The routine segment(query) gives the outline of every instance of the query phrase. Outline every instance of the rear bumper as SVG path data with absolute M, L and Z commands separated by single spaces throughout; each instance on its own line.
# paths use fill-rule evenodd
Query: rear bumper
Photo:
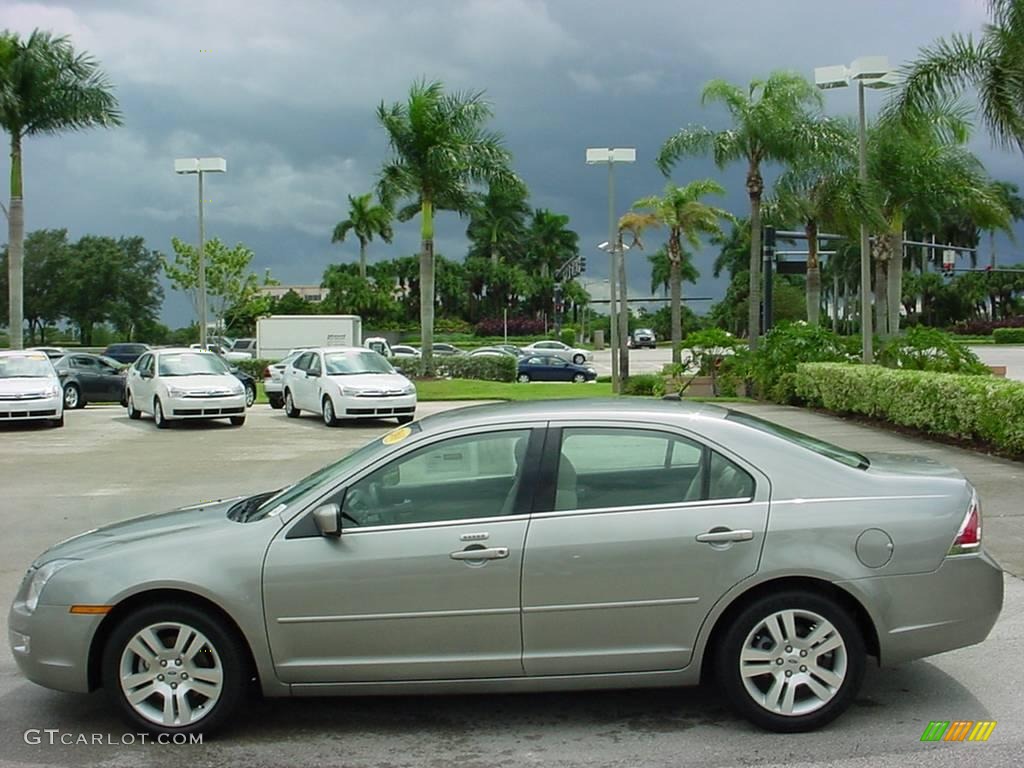
M 948 557 L 938 569 L 931 573 L 859 579 L 851 582 L 838 582 L 839 586 L 862 594 L 867 604 L 875 609 L 875 623 L 879 638 L 880 663 L 889 665 L 937 654 L 982 642 L 988 636 L 1002 609 L 1004 584 L 1002 569 L 986 551 L 978 555 Z

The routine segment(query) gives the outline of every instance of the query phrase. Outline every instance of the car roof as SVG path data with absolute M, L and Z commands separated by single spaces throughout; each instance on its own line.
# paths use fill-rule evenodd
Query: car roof
M 189 348 L 191 347 L 163 347 L 149 350 L 146 351 L 161 355 L 169 353 L 174 354 L 184 353 L 195 354 L 208 354 L 216 356 L 214 352 L 208 350 Z
M 22 350 L 0 350 L 0 356 L 13 356 L 30 357 L 34 359 L 50 359 L 43 350 L 24 349 Z
M 362 353 L 374 351 L 362 346 L 327 346 L 325 347 L 317 347 L 311 348 L 305 351 L 318 351 L 324 353 L 351 352 L 358 352 Z
M 429 415 L 419 421 L 425 433 L 505 421 L 512 427 L 518 423 L 551 419 L 620 419 L 624 416 L 645 423 L 660 423 L 682 418 L 723 419 L 730 412 L 723 407 L 707 403 L 638 399 L 634 400 L 618 398 L 596 398 L 588 399 L 526 401 L 473 405 Z

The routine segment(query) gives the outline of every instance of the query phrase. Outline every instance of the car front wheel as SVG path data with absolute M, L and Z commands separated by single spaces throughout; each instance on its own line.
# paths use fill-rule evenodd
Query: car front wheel
M 141 418 L 142 414 L 135 406 L 132 394 L 129 392 L 127 396 L 127 400 L 126 405 L 128 413 L 128 417 L 133 420 L 137 420 Z
M 727 630 L 716 654 L 717 675 L 731 706 L 740 714 L 762 728 L 779 732 L 809 731 L 825 725 L 841 714 L 853 701 L 861 685 L 866 665 L 866 651 L 860 630 L 845 609 L 828 598 L 809 592 L 793 591 L 761 598 L 742 610 Z
M 575 364 L 580 365 L 585 362 L 585 356 L 581 354 L 577 354 L 573 356 L 572 361 Z
M 286 415 L 291 418 L 296 418 L 300 416 L 300 411 L 294 404 L 291 392 L 286 390 L 284 397 L 284 410 Z
M 585 375 L 581 373 L 574 374 L 572 379 L 573 383 L 582 383 L 586 381 Z
M 153 416 L 156 427 L 160 429 L 167 429 L 170 425 L 166 418 L 161 401 L 158 398 L 154 400 L 153 411 Z
M 76 409 L 80 407 L 84 407 L 84 404 L 79 387 L 75 384 L 68 384 L 64 389 L 64 405 L 65 409 Z
M 251 408 L 255 402 L 256 398 L 256 386 L 250 383 L 245 385 L 245 400 L 246 408 Z
M 530 383 L 531 379 L 530 375 L 526 373 L 522 373 L 518 375 L 517 380 L 520 383 Z
M 247 655 L 242 642 L 215 617 L 190 605 L 164 603 L 143 608 L 130 615 L 114 628 L 103 651 L 102 674 L 104 688 L 117 707 L 132 725 L 154 733 L 166 734 L 212 732 L 226 723 L 242 698 L 248 671 Z
M 336 427 L 340 423 L 336 415 L 333 402 L 329 396 L 324 396 L 322 403 L 322 414 L 325 425 L 332 427 Z

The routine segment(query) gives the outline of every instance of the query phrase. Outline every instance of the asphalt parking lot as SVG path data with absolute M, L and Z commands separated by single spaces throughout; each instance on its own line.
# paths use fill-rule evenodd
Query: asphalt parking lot
M 1008 574 L 1004 611 L 991 637 L 982 645 L 890 669 L 870 671 L 854 707 L 824 732 L 784 736 L 764 733 L 729 713 L 713 689 L 498 696 L 253 701 L 245 718 L 228 732 L 199 746 L 121 744 L 127 730 L 101 695 L 66 695 L 41 689 L 20 677 L 7 648 L 0 650 L 0 765 L 225 765 L 466 766 L 470 768 L 513 765 L 696 766 L 756 765 L 771 766 L 1017 766 L 1024 746 L 1020 692 L 1024 685 L 1024 584 Z M 69 413 L 64 430 L 22 425 L 0 427 L 0 593 L 2 637 L 6 638 L 6 609 L 28 564 L 49 544 L 103 523 L 204 500 L 279 487 L 336 458 L 353 447 L 394 427 L 393 421 L 330 430 L 313 416 L 292 420 L 266 406 L 253 407 L 245 426 L 186 424 L 158 433 L 151 420 L 130 421 L 119 406 L 102 406 Z M 960 467 L 979 488 L 984 502 L 986 543 L 1011 574 L 1024 575 L 1024 520 L 1019 488 L 1024 487 L 1023 465 L 790 408 L 751 405 L 741 407 L 854 449 L 925 453 Z M 919 742 L 929 720 L 997 720 L 989 743 L 937 744 Z M 103 734 L 103 744 L 60 744 L 63 735 Z M 419 415 L 454 405 L 425 403 Z M 53 745 L 43 729 L 59 729 Z M 30 729 L 42 732 L 35 742 Z

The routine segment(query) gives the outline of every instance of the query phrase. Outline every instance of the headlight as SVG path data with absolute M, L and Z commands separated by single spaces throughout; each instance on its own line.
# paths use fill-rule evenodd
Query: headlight
M 403 390 L 403 394 L 409 395 L 412 394 L 416 394 L 416 388 L 414 384 L 410 382 Z
M 187 394 L 187 390 L 183 389 L 179 387 L 167 386 L 167 393 L 169 397 L 183 397 Z
M 235 389 L 233 389 L 233 394 L 243 394 L 245 391 L 245 386 L 239 381 L 236 385 Z
M 30 614 L 35 610 L 42 592 L 46 584 L 53 575 L 63 568 L 77 561 L 73 559 L 56 559 L 41 566 L 32 574 L 25 599 L 26 608 Z
M 61 388 L 59 384 L 55 383 L 46 391 L 47 396 L 54 397 L 59 396 L 61 392 Z

